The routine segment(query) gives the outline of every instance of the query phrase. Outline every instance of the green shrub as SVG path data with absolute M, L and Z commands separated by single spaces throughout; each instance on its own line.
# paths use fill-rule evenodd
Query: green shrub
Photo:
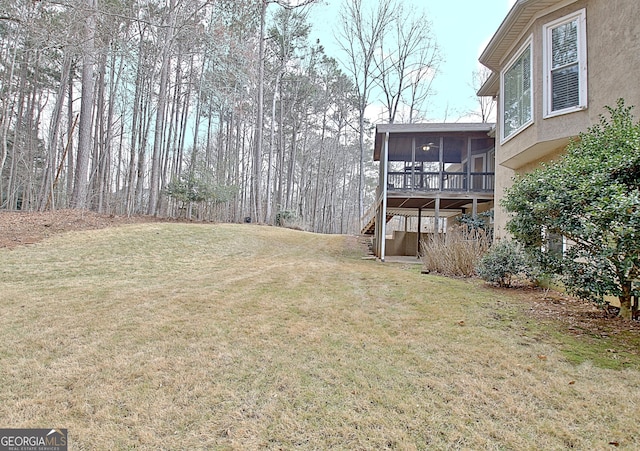
M 503 240 L 493 245 L 487 253 L 480 259 L 476 269 L 479 276 L 485 281 L 497 284 L 502 287 L 507 287 L 511 286 L 512 280 L 515 276 L 526 274 L 527 270 L 526 259 L 522 248 L 519 244 L 507 240 Z
M 545 272 L 558 274 L 562 283 L 569 293 L 602 305 L 607 296 L 617 296 L 621 307 L 620 316 L 626 319 L 632 319 L 635 307 L 634 299 L 640 295 L 635 283 L 640 276 L 640 125 L 621 98 L 615 108 L 605 107 L 611 117 L 600 116 L 600 120 L 568 145 L 563 156 L 532 171 L 517 176 L 502 201 L 502 205 L 511 215 L 506 228 L 514 238 L 525 246 L 527 253 L 542 256 L 539 261 Z M 554 256 L 554 252 L 540 253 L 548 236 L 564 236 L 569 243 L 562 255 Z
M 297 220 L 297 212 L 294 210 L 282 210 L 276 213 L 275 222 L 277 226 L 286 227 Z

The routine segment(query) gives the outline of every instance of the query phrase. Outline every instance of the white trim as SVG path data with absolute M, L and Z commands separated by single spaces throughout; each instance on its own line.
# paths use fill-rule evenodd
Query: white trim
M 533 64 L 534 58 L 533 38 L 531 34 L 514 55 L 500 72 L 500 113 L 499 117 L 500 133 L 500 143 L 502 144 L 506 142 L 534 123 L 534 95 L 533 76 L 534 66 Z M 507 136 L 505 136 L 505 128 L 504 124 L 505 114 L 505 98 L 504 81 L 505 73 L 509 71 L 515 62 L 523 55 L 527 48 L 528 46 L 530 54 L 529 57 L 530 70 L 529 68 L 530 84 L 530 104 L 531 116 L 529 120 L 513 131 Z
M 549 118 L 586 109 L 588 104 L 587 93 L 588 78 L 587 77 L 587 51 L 586 18 L 586 11 L 584 8 L 563 17 L 543 25 L 543 105 L 544 119 Z M 577 20 L 577 35 L 578 59 L 579 81 L 579 98 L 578 105 L 566 108 L 560 110 L 552 111 L 551 60 L 551 31 L 561 25 Z

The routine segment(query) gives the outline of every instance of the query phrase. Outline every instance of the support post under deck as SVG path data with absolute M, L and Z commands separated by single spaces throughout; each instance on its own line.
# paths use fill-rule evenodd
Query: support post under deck
M 383 166 L 382 164 L 383 176 L 383 189 L 381 223 L 381 230 L 380 243 L 381 247 L 380 258 L 383 263 L 385 261 L 386 251 L 386 236 L 387 214 L 388 178 L 389 136 L 389 132 L 387 132 L 384 139 Z
M 439 232 L 440 226 L 439 228 L 440 212 L 440 199 L 438 196 L 435 200 L 435 204 L 434 223 L 434 232 L 435 236 L 439 238 Z
M 422 209 L 420 206 L 418 209 L 418 215 L 417 234 L 417 238 L 416 257 L 420 258 L 420 254 L 421 248 L 420 250 L 421 236 L 421 231 L 422 213 Z

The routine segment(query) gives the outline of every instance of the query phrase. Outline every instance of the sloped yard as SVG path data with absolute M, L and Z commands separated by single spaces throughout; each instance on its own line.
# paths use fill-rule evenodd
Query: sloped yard
M 420 274 L 419 268 L 364 261 L 354 239 L 252 225 L 140 223 L 100 229 L 57 233 L 35 244 L 0 250 L 0 416 L 3 427 L 68 427 L 71 449 L 608 449 L 638 449 L 640 443 L 636 409 L 640 402 L 640 359 L 637 354 L 638 330 L 619 328 L 597 334 L 553 317 L 531 316 L 531 309 L 564 303 L 560 296 L 547 301 L 540 293 L 499 291 L 474 280 L 454 280 Z

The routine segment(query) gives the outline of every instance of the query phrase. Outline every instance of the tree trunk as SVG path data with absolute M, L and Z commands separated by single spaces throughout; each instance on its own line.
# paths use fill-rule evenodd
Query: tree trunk
M 264 39 L 266 16 L 267 0 L 261 0 L 261 12 L 259 42 L 259 61 L 257 111 L 254 150 L 252 173 L 252 187 L 254 216 L 258 221 L 262 220 L 262 188 L 261 190 L 262 154 L 263 126 L 264 102 L 264 83 L 265 37 Z
M 141 126 L 142 122 L 142 113 L 141 113 L 143 98 L 142 92 L 143 88 L 143 50 L 141 45 L 138 50 L 138 54 L 135 89 L 131 125 L 130 153 L 129 162 L 128 177 L 126 189 L 126 209 L 127 215 L 134 214 L 136 207 L 135 196 L 138 172 L 136 158 L 137 154 L 136 150 L 138 142 L 138 135 L 142 133 Z M 142 35 L 139 40 L 143 42 Z
M 74 89 L 74 77 L 73 75 L 74 69 L 73 63 L 68 81 L 69 85 L 67 91 L 68 94 L 67 99 L 67 148 L 66 157 L 67 161 L 66 182 L 66 190 L 65 203 L 69 207 L 73 192 L 73 182 L 75 170 L 75 161 L 73 148 L 74 132 L 79 120 L 79 114 L 74 115 L 73 103 Z
M 170 64 L 171 46 L 173 39 L 173 29 L 175 25 L 176 9 L 176 0 L 170 0 L 169 23 L 166 32 L 164 42 L 158 99 L 155 128 L 153 149 L 151 165 L 151 172 L 149 194 L 149 201 L 147 213 L 154 216 L 157 213 L 160 184 L 160 165 L 161 147 L 163 143 L 163 138 L 165 122 L 165 114 Z
M 90 193 L 92 210 L 102 213 L 102 205 L 103 199 L 102 195 L 103 189 L 101 176 L 103 165 L 107 157 L 106 152 L 108 148 L 105 126 L 105 86 L 106 64 L 106 55 L 102 54 L 97 64 L 97 81 L 94 93 L 95 115 L 94 136 L 93 155 L 91 159 L 91 165 L 89 185 L 90 189 Z
M 632 302 L 632 287 L 630 281 L 625 281 L 627 282 L 621 283 L 622 292 L 619 296 L 620 308 L 619 317 L 624 319 L 631 320 L 633 315 Z
M 49 137 L 47 145 L 48 150 L 46 167 L 41 188 L 40 210 L 44 210 L 48 208 L 55 209 L 55 193 L 53 192 L 54 178 L 54 171 L 57 166 L 57 160 L 58 156 L 57 149 L 59 142 L 59 135 L 66 90 L 68 83 L 71 66 L 71 59 L 65 52 L 60 78 L 60 82 L 55 102 L 51 116 Z
M 313 199 L 313 205 L 312 210 L 311 223 L 314 228 L 316 227 L 316 219 L 317 211 L 319 203 L 319 189 L 321 180 L 320 177 L 322 166 L 323 156 L 325 144 L 325 138 L 327 127 L 327 115 L 325 110 L 322 117 L 322 125 L 320 141 L 318 160 L 318 166 L 315 179 L 315 187 Z
M 93 79 L 94 67 L 94 46 L 96 22 L 95 13 L 97 6 L 97 0 L 86 0 L 87 7 L 90 12 L 85 21 L 85 38 L 83 52 L 83 60 L 81 96 L 81 106 L 79 122 L 79 135 L 76 165 L 71 203 L 71 208 L 82 209 L 86 208 L 88 191 L 88 177 L 89 161 L 92 148 L 91 141 L 94 83 Z
M 273 193 L 272 185 L 274 169 L 273 164 L 274 147 L 275 143 L 276 119 L 276 110 L 278 94 L 280 90 L 280 81 L 283 74 L 282 69 L 277 74 L 273 93 L 271 113 L 271 124 L 269 148 L 268 156 L 267 179 L 266 183 L 267 191 L 265 222 L 268 223 L 273 223 L 272 213 Z
M 1 102 L 2 108 L 0 112 L 0 193 L 0 207 L 7 207 L 3 200 L 5 192 L 3 188 L 2 177 L 2 173 L 5 166 L 8 155 L 8 141 L 11 119 L 10 111 L 12 102 L 8 101 L 13 98 L 13 85 L 14 73 L 16 62 L 16 54 L 19 46 L 14 41 L 10 61 L 4 61 L 10 68 L 8 78 L 2 84 L 8 86 L 3 94 L 3 98 Z M 7 189 L 7 199 L 9 193 Z

